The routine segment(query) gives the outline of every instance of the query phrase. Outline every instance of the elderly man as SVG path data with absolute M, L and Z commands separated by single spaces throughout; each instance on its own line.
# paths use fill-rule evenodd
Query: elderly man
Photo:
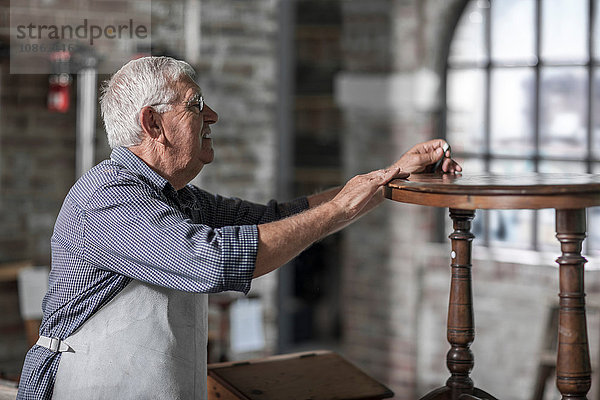
M 40 330 L 40 341 L 27 353 L 19 389 L 18 399 L 110 399 L 179 399 L 206 398 L 207 293 L 233 290 L 247 293 L 252 280 L 281 266 L 316 241 L 350 223 L 382 201 L 382 186 L 392 178 L 408 176 L 443 158 L 443 172 L 460 171 L 460 167 L 442 149 L 444 140 L 435 140 L 416 145 L 389 168 L 354 177 L 343 187 L 284 203 L 271 201 L 266 206 L 210 194 L 188 183 L 214 158 L 210 129 L 219 117 L 205 102 L 200 87 L 193 81 L 194 71 L 187 63 L 164 57 L 148 57 L 129 62 L 106 83 L 101 101 L 101 108 L 112 152 L 111 158 L 100 163 L 78 180 L 68 194 L 57 219 L 52 240 L 52 266 L 49 289 L 43 303 L 44 318 Z

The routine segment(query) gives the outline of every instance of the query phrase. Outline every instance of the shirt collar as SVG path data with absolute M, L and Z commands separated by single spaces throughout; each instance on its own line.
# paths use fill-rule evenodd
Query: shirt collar
M 125 147 L 118 147 L 112 150 L 110 158 L 115 162 L 121 165 L 145 178 L 158 187 L 162 191 L 171 189 L 174 190 L 170 183 L 168 181 L 153 170 L 142 160 Z

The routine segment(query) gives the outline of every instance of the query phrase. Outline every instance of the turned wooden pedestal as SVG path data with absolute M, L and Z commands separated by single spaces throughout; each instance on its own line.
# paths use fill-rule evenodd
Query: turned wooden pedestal
M 591 385 L 591 373 L 586 324 L 584 282 L 584 265 L 586 261 L 581 255 L 582 243 L 586 235 L 586 219 L 585 208 L 600 205 L 600 175 L 576 174 L 543 174 L 534 173 L 518 175 L 482 175 L 418 174 L 412 175 L 406 180 L 394 180 L 386 186 L 386 197 L 395 201 L 429 206 L 449 208 L 454 230 L 450 236 L 452 244 L 451 263 L 452 274 L 448 314 L 447 337 L 451 347 L 447 354 L 447 366 L 451 375 L 444 386 L 424 396 L 421 400 L 443 400 L 496 399 L 493 396 L 476 387 L 469 376 L 475 362 L 470 347 L 475 337 L 471 277 L 471 246 L 474 236 L 471 232 L 471 223 L 477 209 L 531 209 L 554 208 L 556 212 L 556 237 L 560 243 L 562 254 L 557 260 L 559 267 L 559 293 L 560 301 L 558 335 L 557 376 L 557 386 L 564 400 L 576 400 L 587 399 L 586 395 Z

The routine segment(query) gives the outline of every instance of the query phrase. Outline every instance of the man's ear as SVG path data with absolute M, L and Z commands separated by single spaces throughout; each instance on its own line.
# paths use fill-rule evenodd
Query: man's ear
M 139 121 L 142 129 L 145 134 L 152 140 L 154 140 L 164 144 L 166 140 L 164 135 L 161 115 L 155 110 L 150 106 L 146 106 L 141 109 L 139 115 Z

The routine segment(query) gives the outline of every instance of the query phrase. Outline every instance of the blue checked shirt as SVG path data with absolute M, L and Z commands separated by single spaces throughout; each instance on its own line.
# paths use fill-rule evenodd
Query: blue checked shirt
M 248 293 L 253 273 L 258 243 L 257 225 L 283 218 L 308 208 L 306 197 L 282 204 L 272 201 L 264 205 L 210 194 L 190 184 L 178 191 L 126 148 L 116 148 L 109 159 L 98 164 L 81 178 L 68 193 L 56 222 L 52 239 L 52 267 L 49 280 L 49 289 L 42 303 L 44 315 L 40 330 L 41 335 L 66 339 L 93 314 L 114 297 L 133 279 L 177 290 L 201 293 L 209 293 L 232 290 Z M 36 344 L 26 355 L 17 399 L 51 399 L 60 355 Z

